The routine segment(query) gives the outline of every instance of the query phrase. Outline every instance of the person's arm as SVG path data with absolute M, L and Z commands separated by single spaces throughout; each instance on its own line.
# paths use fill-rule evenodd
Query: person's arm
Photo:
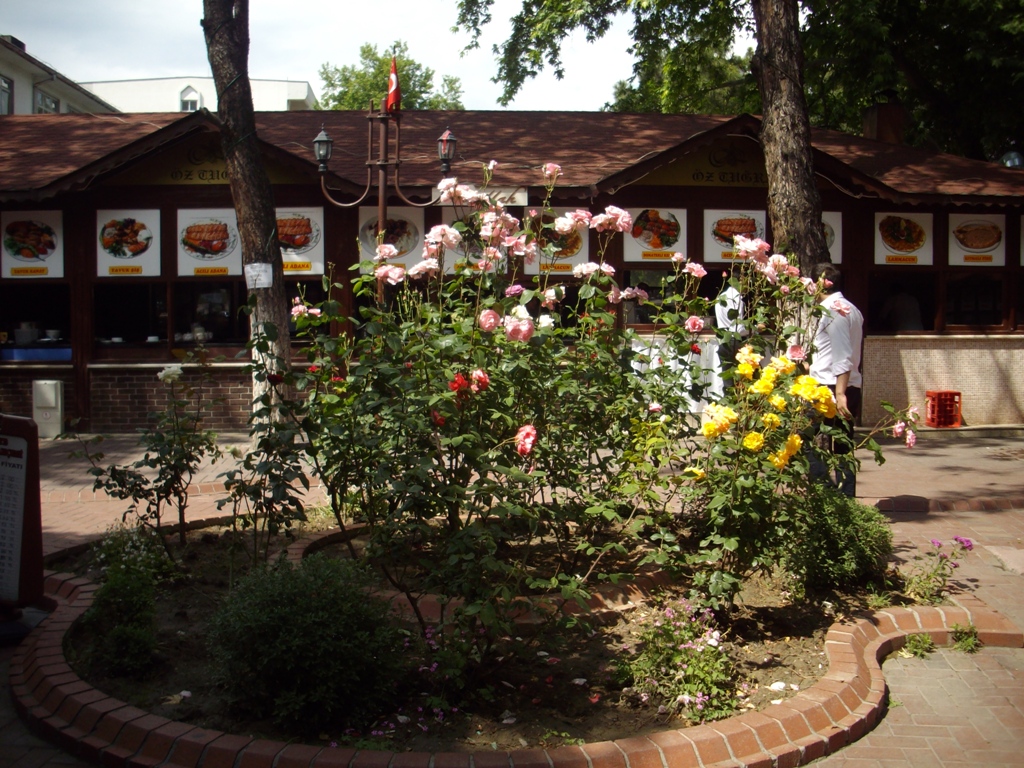
M 835 387 L 837 411 L 846 419 L 851 419 L 852 415 L 848 408 L 846 392 L 853 366 L 853 349 L 849 323 L 840 316 L 833 319 L 827 330 L 831 342 L 832 364 L 832 370 L 836 377 Z

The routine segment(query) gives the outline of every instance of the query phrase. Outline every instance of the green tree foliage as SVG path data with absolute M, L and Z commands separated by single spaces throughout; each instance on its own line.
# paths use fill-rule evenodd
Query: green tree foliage
M 760 100 L 750 68 L 751 50 L 743 56 L 731 55 L 724 47 L 703 49 L 697 69 L 680 54 L 679 46 L 668 46 L 656 61 L 638 63 L 639 74 L 628 81 L 619 81 L 615 86 L 613 101 L 605 106 L 606 110 L 617 112 L 641 112 L 719 114 L 756 113 L 760 111 Z
M 996 159 L 1013 146 L 1024 146 L 1024 117 L 1020 106 L 1024 101 L 1024 3 L 1018 0 L 805 0 L 806 15 L 804 38 L 808 106 L 812 123 L 855 133 L 861 132 L 863 112 L 884 94 L 894 94 L 908 110 L 906 141 L 916 144 L 978 159 Z
M 386 99 L 392 56 L 396 58 L 402 96 L 402 109 L 409 110 L 442 109 L 451 110 L 465 109 L 462 103 L 462 86 L 458 77 L 442 75 L 439 90 L 434 87 L 434 71 L 409 57 L 408 45 L 402 41 L 396 41 L 389 52 L 379 53 L 376 45 L 364 44 L 360 49 L 360 63 L 356 66 L 333 66 L 327 63 L 321 66 L 319 73 L 324 85 L 320 103 L 323 109 L 344 110 L 366 110 L 372 100 L 377 108 Z

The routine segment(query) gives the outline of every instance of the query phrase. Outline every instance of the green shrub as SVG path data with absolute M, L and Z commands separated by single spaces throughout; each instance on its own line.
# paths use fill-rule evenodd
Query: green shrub
M 971 622 L 966 625 L 954 624 L 951 633 L 951 638 L 954 649 L 963 653 L 972 654 L 978 652 L 983 645 L 979 637 L 978 630 Z
M 781 554 L 781 562 L 787 570 L 794 574 L 803 587 L 810 589 L 824 589 L 862 585 L 883 578 L 888 560 L 892 553 L 892 533 L 886 518 L 877 508 L 862 504 L 827 486 L 812 484 L 804 495 L 793 497 L 792 532 Z
M 904 647 L 900 650 L 899 655 L 907 657 L 925 658 L 935 650 L 935 645 L 930 635 L 923 633 L 914 633 L 906 636 Z
M 295 567 L 283 562 L 271 568 L 256 570 L 241 581 L 211 623 L 211 649 L 218 668 L 218 678 L 230 700 L 237 707 L 260 717 L 272 717 L 279 725 L 306 734 L 316 734 L 329 727 L 357 726 L 379 714 L 379 709 L 389 701 L 402 670 L 399 652 L 403 639 L 384 602 L 371 597 L 367 591 L 365 573 L 352 563 L 314 555 Z
M 156 645 L 155 614 L 155 587 L 153 579 L 142 573 L 119 568 L 108 570 L 106 580 L 96 593 L 93 603 L 83 617 L 83 626 L 97 638 L 86 661 L 89 665 L 118 676 L 143 677 L 150 668 Z
M 732 664 L 722 645 L 721 633 L 716 629 L 712 611 L 698 608 L 683 600 L 670 602 L 652 613 L 642 624 L 635 652 L 623 656 L 618 663 L 620 672 L 630 683 L 642 702 L 655 702 L 695 723 L 729 716 L 736 708 L 735 674 Z
M 122 570 L 147 575 L 158 583 L 173 574 L 174 564 L 167 554 L 166 549 L 158 534 L 152 530 L 139 525 L 132 526 L 121 523 L 108 529 L 103 538 L 92 549 L 94 564 L 108 574 L 112 570 Z

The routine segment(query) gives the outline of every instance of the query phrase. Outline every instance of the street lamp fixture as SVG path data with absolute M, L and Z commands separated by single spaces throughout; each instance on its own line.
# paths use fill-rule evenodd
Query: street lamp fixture
M 441 165 L 442 174 L 446 176 L 450 171 L 451 163 L 455 156 L 457 140 L 454 134 L 447 128 L 444 133 L 437 139 L 438 149 L 438 155 Z

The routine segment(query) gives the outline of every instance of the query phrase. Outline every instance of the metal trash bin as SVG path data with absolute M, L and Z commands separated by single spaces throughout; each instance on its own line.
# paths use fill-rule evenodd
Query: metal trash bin
M 55 438 L 64 431 L 64 399 L 63 380 L 33 380 L 32 385 L 33 419 L 38 427 L 38 437 L 43 438 Z

